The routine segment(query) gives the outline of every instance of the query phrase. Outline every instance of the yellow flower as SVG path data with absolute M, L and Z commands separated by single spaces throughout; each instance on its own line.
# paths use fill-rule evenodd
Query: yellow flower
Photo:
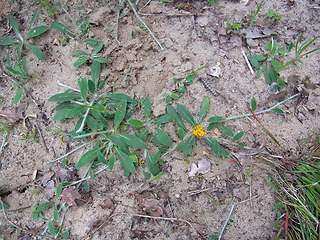
M 206 133 L 202 126 L 198 127 L 195 127 L 195 129 L 193 129 L 193 135 L 200 138 L 204 136 Z

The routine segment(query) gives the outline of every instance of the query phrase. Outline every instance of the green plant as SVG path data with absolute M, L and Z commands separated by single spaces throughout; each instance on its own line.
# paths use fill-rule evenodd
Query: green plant
M 73 31 L 65 25 L 62 23 L 55 21 L 54 20 L 51 24 L 51 27 L 63 33 L 67 34 L 65 41 L 69 41 L 68 40 L 70 37 L 73 38 L 77 37 L 80 38 L 84 37 L 89 31 L 90 25 L 89 17 L 81 17 L 77 20 L 74 20 L 74 19 L 69 13 L 63 4 L 59 1 L 58 1 L 56 5 L 62 8 L 62 9 L 66 14 L 69 18 L 77 30 Z
M 23 137 L 20 139 L 23 141 L 27 141 L 31 140 L 34 142 L 32 143 L 37 143 L 39 141 L 37 137 L 36 138 L 36 134 L 37 134 L 35 129 L 32 129 L 30 135 L 27 131 L 23 131 L 24 133 Z
M 256 17 L 259 13 L 263 4 L 265 3 L 265 1 L 261 1 L 258 5 L 257 9 L 252 15 L 251 21 L 250 22 L 249 27 L 250 29 L 253 25 L 255 21 Z
M 27 59 L 25 55 L 22 59 L 21 63 L 18 62 L 18 61 L 11 67 L 12 66 L 7 66 L 7 69 L 13 77 L 19 80 L 21 80 L 14 84 L 14 87 L 19 89 L 16 94 L 13 100 L 13 101 L 16 105 L 20 100 L 23 93 L 24 88 L 23 86 L 27 81 L 31 79 L 31 77 L 28 73 L 27 64 Z
M 45 8 L 51 18 L 55 18 L 58 14 L 59 13 L 57 8 L 54 4 L 53 1 L 49 0 L 38 0 L 38 2 L 41 6 Z
M 270 21 L 274 22 L 281 19 L 281 15 L 279 14 L 275 14 L 270 6 L 267 14 L 266 17 L 266 18 L 272 20 Z
M 271 42 L 266 41 L 266 49 L 263 55 L 250 55 L 248 58 L 251 64 L 258 70 L 256 76 L 256 77 L 260 77 L 263 72 L 266 83 L 270 85 L 274 83 L 273 88 L 277 90 L 278 89 L 286 86 L 286 84 L 283 76 L 280 76 L 280 72 L 286 69 L 296 67 L 295 62 L 303 63 L 301 59 L 305 56 L 310 54 L 316 51 L 320 50 L 320 48 L 316 48 L 308 52 L 307 49 L 317 38 L 307 40 L 299 46 L 299 43 L 301 38 L 301 34 L 300 34 L 295 44 L 295 52 L 295 56 L 287 60 L 287 56 L 293 48 L 294 44 L 291 42 L 287 48 L 283 46 L 281 48 L 273 38 Z
M 39 218 L 39 217 L 43 218 L 43 212 L 49 209 L 54 203 L 55 202 L 49 201 L 51 202 L 47 202 L 42 204 L 36 204 L 33 210 L 32 211 L 31 215 L 33 220 L 35 220 Z
M 239 23 L 233 24 L 229 22 L 226 23 L 227 29 L 227 34 L 234 33 L 239 33 L 242 26 Z
M 48 26 L 43 25 L 32 28 L 24 38 L 21 34 L 20 35 L 18 23 L 14 16 L 8 13 L 8 17 L 10 25 L 18 37 L 18 39 L 11 37 L 8 36 L 0 37 L 0 45 L 15 45 L 17 48 L 17 54 L 20 59 L 21 56 L 23 47 L 25 47 L 31 51 L 34 55 L 40 59 L 45 59 L 45 55 L 40 48 L 28 42 L 31 39 L 41 35 L 46 32 L 49 28 Z M 35 20 L 33 19 L 30 23 L 31 28 Z
M 315 240 L 319 239 L 319 233 L 318 229 L 319 225 L 319 220 L 320 208 L 318 203 L 319 201 L 320 189 L 319 185 L 320 177 L 320 163 L 319 159 L 320 153 L 320 142 L 319 135 L 315 133 L 314 137 L 306 139 L 307 151 L 302 150 L 302 154 L 298 159 L 290 161 L 292 168 L 289 172 L 281 173 L 270 182 L 277 194 L 280 201 L 276 206 L 279 221 L 277 225 L 278 226 L 278 230 L 276 239 L 281 239 L 283 236 L 289 239 L 306 239 Z
M 207 0 L 207 4 L 210 6 L 218 5 L 218 0 Z

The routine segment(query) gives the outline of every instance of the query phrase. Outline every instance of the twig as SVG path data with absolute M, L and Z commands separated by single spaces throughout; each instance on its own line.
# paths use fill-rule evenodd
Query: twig
M 244 203 L 248 201 L 252 202 L 252 199 L 254 199 L 258 197 L 258 195 L 254 195 L 256 196 L 251 197 L 248 199 L 246 199 L 238 203 L 239 204 Z
M 230 211 L 228 216 L 222 229 L 218 238 L 218 240 L 221 240 L 221 238 L 226 227 L 228 223 L 234 208 L 235 204 L 236 203 L 232 203 Z
M 254 75 L 254 72 L 248 59 L 244 51 L 242 50 L 243 57 L 244 57 L 247 64 L 252 75 L 253 73 Z
M 76 151 L 85 146 L 89 144 L 90 143 L 85 143 L 81 145 L 67 153 L 62 156 L 59 157 L 55 159 L 48 162 L 48 164 L 54 162 L 55 162 L 66 157 Z
M 46 144 L 46 142 L 43 136 L 40 128 L 37 122 L 38 121 L 35 121 L 35 125 L 37 129 L 41 139 L 42 139 L 44 145 L 46 149 L 46 152 L 49 153 L 49 150 Z
M 1 154 L 3 150 L 6 146 L 7 144 L 6 140 L 8 133 L 8 131 L 5 131 L 4 134 L 1 146 L 0 147 L 0 154 Z M 1 162 L 0 160 L 0 164 L 1 166 Z
M 72 90 L 80 93 L 80 90 L 77 89 L 70 86 L 64 84 L 59 80 L 57 79 L 56 81 L 58 85 Z
M 301 92 L 300 92 L 296 94 L 291 96 L 284 100 L 267 109 L 257 112 L 255 112 L 255 115 L 266 113 L 271 111 L 279 106 L 292 99 L 301 95 Z M 252 113 L 247 113 L 249 114 L 240 115 L 229 117 L 225 119 L 222 121 L 220 122 L 223 122 L 236 119 L 241 118 L 248 117 L 252 116 Z
M 115 29 L 115 39 L 119 46 L 122 46 L 122 43 L 119 41 L 118 36 L 119 20 L 120 16 L 120 12 L 122 8 L 123 0 L 119 0 L 118 4 L 119 4 L 117 13 L 117 17 Z
M 140 15 L 145 16 L 154 16 L 171 17 L 186 17 L 191 16 L 189 17 L 198 16 L 205 16 L 204 14 L 192 13 L 187 14 L 186 12 L 186 14 L 180 13 L 174 14 L 158 13 L 143 13 L 139 12 Z
M 162 220 L 171 221 L 178 221 L 187 223 L 197 234 L 197 232 L 196 230 L 189 221 L 182 219 L 174 218 L 158 217 L 151 216 L 145 215 L 136 214 L 132 214 L 132 216 L 147 218 L 154 219 Z
M 204 189 L 192 191 L 188 192 L 188 194 L 192 195 L 190 196 L 194 195 L 204 192 L 211 190 L 213 188 L 206 188 L 208 189 Z
M 25 230 L 22 228 L 23 227 L 17 225 L 10 220 L 7 215 L 5 211 L 4 204 L 1 198 L 0 197 L 0 201 L 2 208 L 3 213 L 7 221 L 16 228 L 19 229 L 24 230 L 22 231 L 29 232 Z
M 150 34 L 154 39 L 159 46 L 162 51 L 164 51 L 164 49 L 162 45 L 157 39 L 153 33 L 150 29 L 142 19 L 137 12 L 134 6 L 130 0 L 126 0 L 129 4 L 133 11 L 135 15 L 138 19 L 144 26 L 149 32 Z
M 144 9 L 152 0 L 148 0 L 148 2 L 143 5 L 139 10 L 139 13 L 140 15 L 140 11 Z

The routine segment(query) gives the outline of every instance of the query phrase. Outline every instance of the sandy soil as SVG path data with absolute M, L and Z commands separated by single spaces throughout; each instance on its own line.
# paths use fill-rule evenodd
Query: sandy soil
M 90 16 L 90 31 L 81 39 L 71 39 L 67 45 L 57 44 L 55 38 L 63 38 L 63 34 L 51 29 L 44 35 L 34 40 L 36 45 L 41 47 L 47 56 L 47 60 L 39 60 L 27 51 L 29 73 L 40 81 L 30 81 L 26 86 L 28 94 L 23 96 L 20 104 L 27 104 L 23 114 L 28 120 L 18 120 L 7 137 L 7 145 L 1 153 L 0 184 L 0 198 L 11 207 L 0 215 L 0 236 L 4 239 L 34 239 L 40 237 L 47 224 L 43 219 L 32 220 L 31 213 L 36 203 L 40 204 L 49 201 L 57 201 L 48 194 L 46 185 L 51 180 L 54 187 L 58 184 L 57 174 L 62 168 L 60 163 L 47 164 L 52 160 L 65 154 L 79 145 L 79 141 L 64 142 L 61 138 L 74 128 L 77 118 L 62 124 L 53 120 L 55 104 L 47 101 L 49 97 L 66 89 L 56 84 L 57 79 L 67 85 L 77 87 L 77 78 L 90 76 L 90 68 L 85 65 L 78 68 L 73 67 L 76 58 L 71 56 L 74 49 L 89 50 L 84 39 L 91 38 L 104 41 L 102 55 L 110 60 L 103 67 L 100 79 L 105 81 L 104 90 L 124 93 L 138 100 L 148 95 L 152 103 L 153 119 L 165 113 L 165 95 L 178 91 L 173 78 L 183 79 L 194 70 L 204 66 L 208 68 L 198 71 L 194 82 L 177 101 L 187 106 L 194 115 L 198 114 L 203 96 L 209 96 L 211 104 L 208 116 L 231 116 L 249 113 L 246 104 L 254 95 L 258 103 L 257 110 L 267 109 L 298 90 L 292 82 L 277 95 L 263 79 L 251 74 L 241 51 L 249 55 L 247 45 L 248 41 L 253 52 L 262 53 L 265 41 L 272 37 L 249 39 L 246 34 L 252 13 L 257 9 L 258 1 L 218 1 L 218 5 L 211 6 L 205 1 L 175 1 L 171 3 L 151 1 L 144 8 L 141 0 L 138 7 L 142 18 L 165 48 L 163 52 L 147 31 L 140 28 L 141 24 L 126 4 L 121 13 L 128 13 L 119 20 L 118 38 L 122 45 L 118 45 L 114 38 L 117 15 L 117 1 L 77 1 L 69 3 L 68 12 L 76 19 L 82 16 Z M 268 136 L 254 118 L 242 118 L 225 124 L 236 132 L 245 131 L 243 141 L 250 151 L 225 145 L 229 151 L 238 154 L 238 159 L 232 156 L 222 159 L 209 151 L 205 142 L 200 140 L 189 158 L 171 150 L 163 159 L 162 176 L 154 181 L 145 181 L 141 168 L 137 167 L 137 173 L 126 178 L 118 161 L 112 171 L 106 170 L 90 181 L 90 192 L 77 201 L 77 206 L 71 206 L 66 213 L 62 231 L 70 231 L 70 239 L 206 239 L 219 234 L 234 203 L 231 221 L 225 230 L 222 239 L 274 239 L 277 230 L 274 226 L 276 215 L 272 207 L 277 201 L 272 190 L 267 183 L 271 167 L 266 163 L 283 164 L 282 160 L 266 154 L 282 155 L 277 151 L 277 146 Z M 319 81 L 320 73 L 318 52 L 304 58 L 302 67 L 289 69 L 282 73 L 286 80 L 295 80 L 302 83 L 306 76 L 316 89 L 307 89 L 308 95 L 288 101 L 282 107 L 284 115 L 271 113 L 259 115 L 259 120 L 278 140 L 287 159 L 294 158 L 302 140 L 319 130 Z M 268 0 L 256 18 L 254 26 L 261 31 L 277 33 L 277 41 L 288 44 L 302 34 L 302 41 L 319 36 L 320 20 L 319 1 L 286 1 Z M 0 27 L 1 35 L 14 35 L 8 25 L 6 15 L 15 11 L 22 32 L 26 33 L 34 10 L 39 6 L 37 1 L 13 1 L 5 0 L 0 11 L 1 22 Z M 0 96 L 4 100 L 0 106 L 1 111 L 16 108 L 12 100 L 16 92 L 12 80 L 4 70 L 8 47 L 0 46 L 1 57 Z M 77 179 L 83 175 L 83 170 L 75 174 L 70 172 L 79 159 L 92 145 L 92 143 L 67 157 L 68 175 Z M 189 178 L 190 165 L 204 158 L 211 162 L 211 171 Z M 162 218 L 175 218 L 175 221 L 141 218 L 136 214 L 147 214 L 146 200 L 159 211 Z M 225 35 L 226 22 L 243 24 L 240 33 Z M 198 77 L 204 77 L 221 95 L 215 96 L 207 90 L 201 82 L 197 81 Z M 281 14 L 281 19 L 273 22 L 265 18 L 270 6 L 276 14 Z M 60 9 L 57 19 L 70 27 L 74 27 L 64 12 Z M 210 76 L 208 69 L 220 63 L 221 75 L 217 77 Z M 165 130 L 176 143 L 178 138 L 172 125 L 168 124 Z M 38 142 L 22 140 L 25 135 L 31 135 L 34 130 Z M 43 215 L 51 219 L 53 212 L 52 208 Z M 62 128 L 61 134 L 53 135 L 54 129 Z M 49 25 L 51 21 L 48 17 L 40 23 Z M 320 46 L 318 38 L 311 47 Z M 142 113 L 138 112 L 136 118 L 142 118 Z M 175 8 L 181 3 L 182 9 Z M 14 223 L 18 229 L 11 228 Z M 9 121 L 2 117 L 0 121 Z

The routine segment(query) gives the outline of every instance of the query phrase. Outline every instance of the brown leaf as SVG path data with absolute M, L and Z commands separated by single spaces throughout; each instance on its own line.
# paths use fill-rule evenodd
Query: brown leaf
M 25 111 L 27 107 L 27 104 L 23 103 L 25 104 L 20 104 L 16 107 L 10 110 L 9 109 L 1 110 L 0 111 L 0 116 L 4 117 L 5 118 L 10 122 L 14 122 L 19 121 L 19 120 L 24 118 L 23 114 Z
M 64 169 L 66 168 L 61 168 L 57 171 L 56 176 L 59 180 L 61 182 L 72 182 L 77 180 L 76 172 L 74 168 L 72 167 L 73 168 Z
M 148 213 L 152 216 L 159 217 L 163 214 L 163 210 L 160 204 L 159 200 L 158 200 L 147 194 L 142 194 L 134 193 L 134 195 L 138 201 L 141 207 L 145 208 L 147 212 Z
M 68 188 L 64 188 L 60 196 L 61 200 L 62 200 L 68 203 L 69 206 L 77 206 L 75 200 L 80 199 L 81 199 L 81 196 L 77 189 L 74 187 L 66 187 Z
M 50 199 L 55 195 L 56 189 L 54 185 L 54 181 L 52 180 L 51 180 L 47 182 L 45 186 L 44 194 L 48 200 L 49 199 Z
M 115 207 L 115 205 L 112 199 L 111 198 L 107 198 L 105 199 L 104 200 L 102 205 L 101 203 L 101 207 L 103 208 L 114 209 Z

